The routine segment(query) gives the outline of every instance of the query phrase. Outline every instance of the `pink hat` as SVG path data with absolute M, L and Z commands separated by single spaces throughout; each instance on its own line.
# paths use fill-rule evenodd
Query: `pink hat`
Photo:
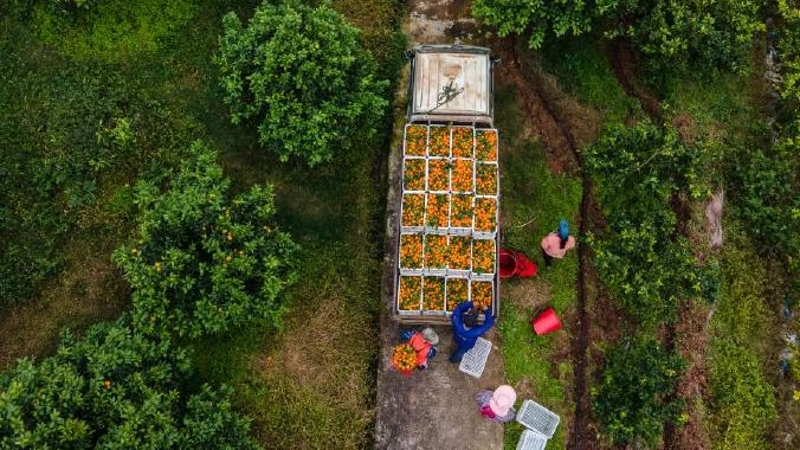
M 516 400 L 516 393 L 512 387 L 507 385 L 500 385 L 494 392 L 489 402 L 489 406 L 492 411 L 499 416 L 505 416 L 509 411 L 509 410 L 514 404 Z

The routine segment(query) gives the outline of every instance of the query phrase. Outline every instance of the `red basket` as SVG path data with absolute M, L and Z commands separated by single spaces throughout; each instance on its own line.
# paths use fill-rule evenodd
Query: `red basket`
M 532 324 L 534 331 L 537 335 L 543 335 L 562 329 L 562 324 L 556 314 L 552 307 L 550 307 L 533 319 Z

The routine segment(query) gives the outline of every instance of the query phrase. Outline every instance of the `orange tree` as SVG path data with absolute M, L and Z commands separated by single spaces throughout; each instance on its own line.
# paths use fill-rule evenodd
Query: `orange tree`
M 313 8 L 290 0 L 277 4 L 265 3 L 258 7 L 246 27 L 232 11 L 223 18 L 224 31 L 215 61 L 221 72 L 220 82 L 225 92 L 225 101 L 230 107 L 233 124 L 252 119 L 257 124 L 260 144 L 278 153 L 281 160 L 285 161 L 292 157 L 299 157 L 312 166 L 333 158 L 337 150 L 349 148 L 355 131 L 373 133 L 378 119 L 388 104 L 381 94 L 388 86 L 388 82 L 375 80 L 376 66 L 370 54 L 362 48 L 359 30 L 351 25 L 343 16 L 325 4 Z
M 136 203 L 139 209 L 140 236 L 132 244 L 123 246 L 115 252 L 114 258 L 133 290 L 133 320 L 137 329 L 146 332 L 174 332 L 179 335 L 195 337 L 210 333 L 219 333 L 257 318 L 265 318 L 278 327 L 283 309 L 281 298 L 282 289 L 293 277 L 291 256 L 296 247 L 287 234 L 278 230 L 273 220 L 274 208 L 271 186 L 255 186 L 248 192 L 233 198 L 228 192 L 229 182 L 222 174 L 222 169 L 215 161 L 216 154 L 197 141 L 190 150 L 195 159 L 186 162 L 177 173 L 168 172 L 153 180 L 140 182 L 136 187 Z
M 249 420 L 232 410 L 229 387 L 214 388 L 204 385 L 195 392 L 188 392 L 183 388 L 191 375 L 187 355 L 164 338 L 156 340 L 133 331 L 128 316 L 124 316 L 116 322 L 94 325 L 80 341 L 67 331 L 56 353 L 38 363 L 24 358 L 9 372 L 0 377 L 0 448 L 65 449 L 103 448 L 108 449 L 139 448 L 180 449 L 215 448 L 260 449 L 248 434 Z

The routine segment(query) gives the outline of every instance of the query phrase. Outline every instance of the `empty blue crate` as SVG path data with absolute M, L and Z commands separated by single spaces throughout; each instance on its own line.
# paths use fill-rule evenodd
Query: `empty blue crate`
M 525 429 L 523 432 L 517 445 L 516 450 L 544 450 L 547 445 L 548 439 L 541 435 L 533 431 Z
M 519 412 L 516 416 L 516 421 L 531 430 L 543 436 L 548 439 L 552 438 L 556 429 L 560 422 L 560 417 L 541 405 L 531 400 L 525 400 Z
M 492 347 L 491 341 L 479 337 L 474 347 L 465 353 L 459 366 L 459 371 L 463 372 L 476 378 L 480 378 L 485 368 L 485 365 Z

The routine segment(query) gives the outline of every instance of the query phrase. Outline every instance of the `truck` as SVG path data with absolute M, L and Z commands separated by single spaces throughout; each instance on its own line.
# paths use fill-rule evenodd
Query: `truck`
M 412 64 L 408 93 L 408 108 L 402 143 L 401 182 L 394 276 L 395 311 L 400 322 L 407 324 L 446 324 L 456 305 L 464 301 L 487 307 L 495 317 L 499 312 L 499 279 L 498 268 L 500 225 L 500 196 L 498 131 L 493 127 L 493 67 L 495 63 L 488 48 L 457 45 L 420 45 L 405 54 Z

